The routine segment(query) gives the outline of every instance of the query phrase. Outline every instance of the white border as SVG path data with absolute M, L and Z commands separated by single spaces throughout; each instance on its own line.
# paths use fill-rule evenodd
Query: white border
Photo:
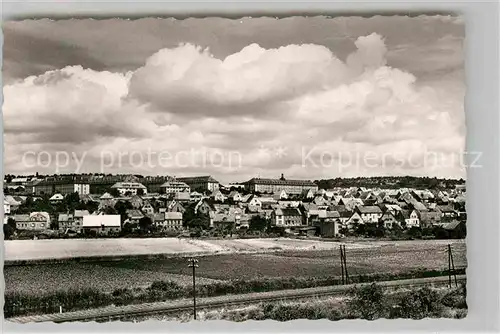
M 459 12 L 466 16 L 466 78 L 468 87 L 466 101 L 467 151 L 482 151 L 482 169 L 469 169 L 467 177 L 468 234 L 467 241 L 468 271 L 468 296 L 469 314 L 465 320 L 378 320 L 373 323 L 360 320 L 333 322 L 322 320 L 315 321 L 301 320 L 284 323 L 271 321 L 236 323 L 217 321 L 199 323 L 193 322 L 185 324 L 148 322 L 132 325 L 128 323 L 92 324 L 40 324 L 18 325 L 3 322 L 3 332 L 91 332 L 96 333 L 113 331 L 122 332 L 148 332 L 152 331 L 189 332 L 309 332 L 391 332 L 500 332 L 499 319 L 499 217 L 499 126 L 499 30 L 499 5 L 497 1 L 481 2 L 417 1 L 403 3 L 392 1 L 378 2 L 374 1 L 326 2 L 237 2 L 174 2 L 162 1 L 137 3 L 121 1 L 92 2 L 86 1 L 4 1 L 1 8 L 3 19 L 53 17 L 67 18 L 80 16 L 95 17 L 112 17 L 125 16 L 133 18 L 144 16 L 175 16 L 179 18 L 194 16 L 213 16 L 236 17 L 248 16 L 332 15 L 424 14 L 439 12 Z

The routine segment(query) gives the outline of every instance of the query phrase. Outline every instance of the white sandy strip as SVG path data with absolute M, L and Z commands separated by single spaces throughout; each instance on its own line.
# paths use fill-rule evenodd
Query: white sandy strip
M 340 243 L 336 242 L 326 242 L 315 240 L 308 240 L 281 238 L 275 239 L 245 239 L 223 240 L 204 240 L 169 238 L 150 238 L 134 239 L 125 238 L 121 239 L 69 239 L 23 240 L 8 240 L 4 242 L 5 248 L 5 261 L 20 260 L 59 259 L 63 258 L 80 257 L 117 256 L 155 254 L 176 254 L 197 253 L 204 254 L 273 251 L 278 249 L 285 250 L 324 250 L 337 249 Z M 447 244 L 450 240 L 430 240 L 428 241 L 410 241 L 396 242 L 390 241 L 346 243 L 346 247 L 351 249 L 390 246 L 419 246 Z

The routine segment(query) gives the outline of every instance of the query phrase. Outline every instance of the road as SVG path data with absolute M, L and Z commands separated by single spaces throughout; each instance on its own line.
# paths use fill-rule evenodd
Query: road
M 10 318 L 5 320 L 15 323 L 52 322 L 58 323 L 77 321 L 114 320 L 128 316 L 132 316 L 165 313 L 174 313 L 192 310 L 192 300 L 178 300 L 172 301 L 120 306 L 121 307 L 114 306 L 97 309 L 92 309 L 73 312 Z M 215 297 L 201 298 L 197 299 L 197 309 L 206 309 L 245 304 L 286 300 L 308 298 L 321 296 L 321 297 L 337 295 L 344 293 L 354 286 L 359 286 L 368 285 L 372 283 L 357 284 L 302 289 L 275 291 L 235 295 L 228 295 Z M 379 285 L 386 288 L 393 288 L 428 285 L 439 285 L 448 284 L 448 276 L 440 277 L 391 281 L 378 282 Z M 457 280 L 460 282 L 465 282 L 465 275 L 457 276 Z

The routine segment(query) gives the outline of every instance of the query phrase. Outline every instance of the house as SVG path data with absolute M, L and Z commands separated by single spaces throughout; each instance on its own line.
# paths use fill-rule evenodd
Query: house
M 194 191 L 190 193 L 190 197 L 191 201 L 195 201 L 196 202 L 200 201 L 203 197 L 203 195 L 201 193 Z
M 88 210 L 75 210 L 73 216 L 74 221 L 75 225 L 81 227 L 83 224 L 83 217 L 91 214 L 89 212 Z
M 416 227 L 420 227 L 420 216 L 417 210 L 412 210 L 405 220 L 406 226 L 407 228 Z M 410 211 L 405 211 L 408 212 Z
M 155 211 L 154 208 L 149 201 L 145 200 L 141 209 L 142 212 L 146 215 L 153 215 L 154 211 Z
M 167 203 L 167 208 L 166 212 L 179 212 L 183 214 L 186 210 L 183 206 L 182 204 L 175 200 L 172 201 Z
M 162 227 L 164 225 L 165 219 L 165 212 L 158 212 L 160 213 L 155 213 L 151 216 L 150 217 L 152 221 L 154 226 L 158 227 Z
M 205 215 L 209 215 L 210 212 L 215 212 L 215 209 L 212 203 L 211 203 L 206 200 L 202 199 L 197 204 L 194 209 L 195 213 L 196 214 L 200 213 Z
M 180 201 L 187 202 L 191 200 L 191 196 L 189 192 L 177 192 L 173 194 L 173 199 L 177 200 L 175 201 Z
M 28 215 L 14 215 L 13 217 L 16 222 L 16 228 L 19 230 L 23 230 L 42 231 L 46 230 L 50 228 L 50 215 L 46 212 L 33 212 Z
M 272 205 L 277 203 L 277 199 L 276 201 L 273 197 L 260 197 L 257 199 L 261 202 L 261 206 L 264 207 L 270 207 Z
M 363 206 L 364 204 L 362 200 L 358 198 L 344 198 L 346 197 L 339 199 L 338 205 L 343 205 L 345 206 L 347 210 L 352 211 L 357 207 L 359 206 Z
M 58 217 L 58 227 L 60 231 L 65 231 L 69 229 L 72 230 L 77 231 L 76 227 L 74 224 L 74 218 L 72 214 L 70 214 L 60 213 Z M 80 230 L 81 226 L 80 228 L 77 230 Z
M 382 216 L 382 210 L 377 206 L 359 206 L 355 209 L 360 215 L 361 219 L 366 223 L 377 223 Z
M 437 225 L 441 222 L 441 213 L 439 210 L 435 209 L 427 209 L 429 210 L 421 211 L 419 212 L 420 216 L 420 225 L 423 227 L 431 227 Z
M 365 223 L 360 214 L 358 211 L 354 211 L 348 219 L 344 224 L 348 229 L 352 229 L 356 227 L 357 225 Z
M 111 194 L 107 193 L 106 193 L 99 197 L 99 208 L 112 207 L 114 207 L 114 202 L 115 204 L 114 198 Z
M 399 214 L 400 211 L 397 211 L 397 213 L 394 213 L 394 211 L 387 210 L 382 216 L 380 219 L 381 222 L 383 222 L 385 228 L 387 229 L 391 229 L 396 225 L 400 226 L 400 222 L 397 220 L 395 215 Z
M 58 194 L 54 194 L 51 198 L 50 196 L 49 200 L 51 203 L 55 203 L 60 202 L 64 200 L 64 196 L 62 194 L 56 193 Z
M 284 189 L 280 191 L 276 192 L 273 195 L 273 199 L 277 201 L 281 200 L 288 199 L 288 196 Z
M 220 183 L 211 176 L 197 176 L 195 177 L 183 177 L 177 178 L 177 181 L 180 181 L 186 183 L 190 188 L 191 189 L 197 191 L 207 191 L 213 192 L 219 189 L 219 187 Z
M 185 182 L 177 181 L 171 180 L 173 181 L 168 181 L 161 185 L 160 188 L 160 192 L 164 194 L 172 194 L 182 192 L 190 193 L 190 188 Z
M 309 188 L 310 189 L 304 189 L 301 194 L 300 197 L 300 198 L 305 199 L 310 199 L 314 198 L 315 195 L 313 189 Z M 323 188 L 322 190 L 324 191 Z M 323 195 L 322 193 L 321 195 Z
M 138 209 L 142 208 L 144 204 L 144 200 L 141 196 L 137 195 L 133 195 L 129 200 L 129 202 L 132 206 L 134 209 Z
M 329 203 L 328 202 L 323 196 L 317 196 L 313 199 L 313 203 L 319 206 L 328 206 Z
M 323 237 L 334 237 L 339 234 L 340 222 L 340 214 L 335 211 L 321 211 L 318 217 L 318 220 L 313 223 L 313 226 L 316 226 L 319 230 L 319 234 Z
M 219 202 L 224 202 L 226 200 L 226 196 L 219 190 L 217 190 L 213 192 L 211 196 L 212 197 L 214 201 Z
M 272 223 L 276 226 L 287 227 L 296 227 L 306 225 L 303 222 L 302 214 L 298 208 L 280 208 L 273 211 L 272 219 Z
M 10 207 L 11 212 L 12 211 L 16 211 L 18 209 L 20 205 L 24 203 L 25 201 L 22 197 L 18 196 L 6 195 L 4 198 L 4 203 L 7 202 Z
M 232 200 L 234 202 L 240 202 L 242 201 L 242 197 L 240 193 L 237 191 L 234 190 L 229 193 L 228 198 Z
M 402 209 L 399 205 L 393 204 L 384 204 L 385 210 L 389 212 L 393 215 L 395 216 L 400 213 Z
M 11 206 L 9 202 L 4 199 L 4 215 L 9 215 L 11 211 Z
M 115 233 L 119 233 L 121 230 L 121 222 L 120 215 L 88 215 L 83 217 L 82 232 L 93 232 L 100 235 L 106 235 Z
M 260 199 L 253 195 L 251 195 L 252 197 L 248 203 L 248 207 L 249 211 L 253 212 L 257 211 L 262 208 L 262 203 Z
M 139 195 L 146 194 L 147 192 L 147 187 L 142 184 L 138 182 L 117 182 L 110 188 L 115 189 L 117 189 L 121 196 L 126 196 Z
M 134 209 L 128 209 L 130 210 L 126 210 L 127 220 L 125 220 L 129 223 L 134 224 L 138 224 L 139 222 L 144 216 L 141 211 Z
M 154 225 L 162 229 L 167 230 L 172 230 L 179 231 L 183 229 L 183 214 L 179 212 L 166 212 L 161 214 L 154 214 L 153 221 Z
M 450 222 L 440 225 L 447 231 L 449 239 L 450 238 L 454 238 L 452 239 L 459 238 L 464 238 L 466 235 L 466 223 L 463 221 L 459 221 L 454 219 Z
M 251 199 L 255 197 L 256 196 L 252 194 L 248 194 L 246 195 L 242 195 L 242 197 L 241 202 L 244 203 L 248 203 Z
M 437 205 L 437 208 L 441 213 L 442 218 L 447 219 L 452 219 L 457 217 L 458 215 L 455 209 L 454 209 L 452 205 Z
M 99 197 L 100 196 L 91 194 L 88 194 L 80 196 L 80 200 L 84 203 L 87 204 L 92 202 L 97 203 L 99 203 Z

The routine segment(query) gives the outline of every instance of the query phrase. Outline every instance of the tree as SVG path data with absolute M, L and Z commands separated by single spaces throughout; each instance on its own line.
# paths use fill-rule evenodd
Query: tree
M 422 236 L 422 230 L 419 228 L 421 227 L 413 226 L 409 228 L 407 232 L 408 236 L 412 237 L 413 238 L 421 238 Z
M 132 204 L 128 201 L 119 201 L 115 204 L 114 208 L 121 218 L 122 223 L 123 222 L 126 220 L 127 216 L 126 211 L 132 209 L 134 209 L 133 208 Z
M 207 216 L 199 215 L 199 216 L 188 222 L 188 227 L 195 228 L 204 229 L 208 229 L 210 226 L 210 222 Z
M 137 195 L 142 196 L 144 195 L 144 190 L 142 189 L 138 189 L 137 191 Z
M 108 193 L 112 196 L 115 197 L 120 197 L 120 193 L 117 188 L 111 188 Z
M 107 215 L 114 215 L 118 214 L 115 208 L 111 207 L 112 206 L 108 206 L 104 208 L 103 212 Z
M 69 206 L 76 206 L 80 201 L 80 197 L 78 193 L 76 192 L 74 192 L 69 194 L 64 198 L 64 202 Z
M 13 229 L 11 225 L 7 224 L 4 224 L 3 229 L 4 235 L 4 239 L 7 240 L 11 238 L 14 234 L 15 233 L 15 229 Z
M 354 230 L 356 235 L 364 236 L 366 233 L 366 227 L 364 223 L 354 223 Z
M 150 217 L 144 216 L 146 217 L 142 217 L 139 221 L 139 226 L 142 231 L 151 231 L 152 229 L 153 223 Z
M 17 229 L 16 223 L 15 219 L 14 219 L 10 217 L 7 221 L 7 224 L 4 224 L 3 230 L 4 232 L 4 236 L 5 240 L 10 239 L 15 233 Z
M 269 224 L 268 220 L 258 215 L 255 215 L 251 217 L 249 224 L 249 229 L 252 230 L 261 231 L 265 231 L 267 227 L 268 229 Z

